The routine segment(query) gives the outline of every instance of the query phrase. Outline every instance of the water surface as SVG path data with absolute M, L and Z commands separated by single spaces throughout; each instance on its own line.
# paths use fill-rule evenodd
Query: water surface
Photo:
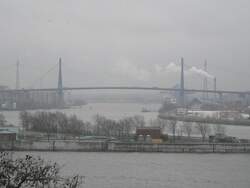
M 153 187 L 160 188 L 250 188 L 250 155 L 246 154 L 174 154 L 152 153 L 92 153 L 64 152 L 29 152 L 29 154 L 38 155 L 48 160 L 55 161 L 64 166 L 62 171 L 64 175 L 79 174 L 85 176 L 85 188 L 149 188 Z M 14 156 L 22 156 L 26 154 L 26 152 L 16 152 Z
M 160 108 L 160 104 L 156 104 L 146 103 L 145 104 L 139 103 L 90 103 L 81 107 L 59 110 L 49 110 L 52 111 L 60 111 L 65 113 L 68 115 L 76 115 L 79 119 L 92 122 L 93 120 L 93 116 L 97 114 L 105 116 L 109 118 L 117 120 L 126 117 L 138 115 L 144 116 L 146 122 L 149 127 L 150 125 L 150 121 L 158 117 L 158 109 Z M 227 131 L 226 132 L 228 135 L 233 136 L 240 138 L 250 139 L 250 127 L 238 126 L 226 126 Z M 19 126 L 19 111 L 5 111 L 1 113 L 3 113 L 8 121 L 14 125 Z M 151 110 L 151 112 L 143 113 L 142 110 L 144 108 Z

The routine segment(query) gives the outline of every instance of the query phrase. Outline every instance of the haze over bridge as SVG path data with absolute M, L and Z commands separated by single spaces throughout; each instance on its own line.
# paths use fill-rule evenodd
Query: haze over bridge
M 18 95 L 26 93 L 22 99 L 25 100 L 26 94 L 34 92 L 38 93 L 39 92 L 53 92 L 57 94 L 57 104 L 62 107 L 64 103 L 64 91 L 70 91 L 93 90 L 136 90 L 151 91 L 155 91 L 176 92 L 178 95 L 178 102 L 180 106 L 185 106 L 185 95 L 189 94 L 198 93 L 204 93 L 208 94 L 209 93 L 216 95 L 218 95 L 221 99 L 224 94 L 231 94 L 238 95 L 242 97 L 246 97 L 246 96 L 250 95 L 250 91 L 245 91 L 223 90 L 217 90 L 215 81 L 215 86 L 213 90 L 210 90 L 206 88 L 200 89 L 188 89 L 184 87 L 185 82 L 184 73 L 184 60 L 185 59 L 181 58 L 181 65 L 180 84 L 180 88 L 157 87 L 153 87 L 131 86 L 87 86 L 71 87 L 67 87 L 63 85 L 62 64 L 61 58 L 59 59 L 58 82 L 58 86 L 54 88 L 31 88 L 27 89 L 27 88 L 20 89 L 19 70 L 19 63 L 17 63 L 16 78 L 16 89 L 0 89 L 0 98 L 3 98 L 3 100 L 6 100 L 6 96 L 8 96 L 11 103 L 18 101 Z
M 224 90 L 212 90 L 192 89 L 184 89 L 184 90 L 176 88 L 153 87 L 149 87 L 131 86 L 90 86 L 86 87 L 82 86 L 84 87 L 65 87 L 61 88 L 61 90 L 65 91 L 84 90 L 142 90 L 161 91 L 168 91 L 177 92 L 184 91 L 185 94 L 192 93 L 206 93 L 223 94 L 227 94 L 246 95 L 250 95 L 250 91 L 244 91 Z M 13 92 L 17 92 L 15 93 L 22 92 L 42 91 L 58 91 L 59 89 L 57 88 L 36 88 L 32 89 L 12 89 L 0 90 L 0 92 L 8 92 L 6 93 Z

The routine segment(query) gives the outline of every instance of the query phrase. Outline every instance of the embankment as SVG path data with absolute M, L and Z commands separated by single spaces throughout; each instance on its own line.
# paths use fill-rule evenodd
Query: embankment
M 33 142 L 21 141 L 23 142 L 5 143 L 0 143 L 0 150 L 3 151 L 7 150 L 20 151 L 70 151 L 93 152 L 151 152 L 174 153 L 250 153 L 250 144 L 244 144 L 240 143 L 234 144 L 229 144 L 215 143 L 211 144 L 207 143 L 193 144 L 159 144 L 137 143 L 114 142 L 92 141 L 86 141 L 82 142 L 74 141 L 37 141 Z

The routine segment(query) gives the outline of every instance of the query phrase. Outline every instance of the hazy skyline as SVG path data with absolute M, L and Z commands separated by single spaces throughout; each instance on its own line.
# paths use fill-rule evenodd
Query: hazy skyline
M 155 1 L 149 0 L 129 0 L 125 1 L 115 0 L 100 1 L 96 0 L 77 0 L 73 1 L 63 0 L 40 0 L 36 1 L 30 0 L 0 0 L 0 81 L 0 85 L 8 85 L 14 88 L 15 80 L 15 64 L 18 59 L 21 63 L 21 87 L 28 87 L 34 84 L 46 87 L 57 86 L 57 70 L 52 71 L 45 80 L 39 82 L 39 77 L 41 76 L 58 62 L 59 56 L 63 59 L 64 86 L 126 85 L 159 86 L 171 87 L 179 82 L 179 73 L 168 71 L 167 66 L 172 62 L 178 64 L 183 56 L 187 65 L 202 68 L 205 58 L 208 62 L 209 73 L 216 76 L 218 81 L 218 88 L 223 89 L 250 90 L 250 86 L 248 81 L 250 73 L 249 67 L 250 63 L 250 24 L 250 2 L 246 0 L 208 0 L 159 0 Z M 186 79 L 187 87 L 200 88 L 202 76 L 187 74 Z

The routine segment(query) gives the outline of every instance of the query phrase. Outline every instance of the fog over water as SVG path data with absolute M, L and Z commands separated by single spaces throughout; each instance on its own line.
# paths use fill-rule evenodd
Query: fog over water
M 250 113 L 250 95 L 246 92 L 250 90 L 249 78 L 250 72 L 250 0 L 73 0 L 0 0 L 0 89 L 33 89 L 58 88 L 57 92 L 38 92 L 12 91 L 0 94 L 0 109 L 10 111 L 0 111 L 13 126 L 20 127 L 19 111 L 11 111 L 16 109 L 57 108 L 49 111 L 59 111 L 69 115 L 76 115 L 80 120 L 93 122 L 93 116 L 98 114 L 114 120 L 118 120 L 125 117 L 139 115 L 145 118 L 146 126 L 150 126 L 150 122 L 158 117 L 158 110 L 163 102 L 175 102 L 182 107 L 189 106 L 183 103 L 195 98 L 199 98 L 190 109 L 203 109 L 203 103 L 211 109 L 225 110 Z M 38 152 L 14 152 L 13 157 L 22 157 L 29 154 L 54 162 L 58 162 L 63 167 L 62 172 L 64 176 L 77 174 L 85 176 L 84 188 L 250 188 L 250 153 L 245 147 L 243 151 L 249 154 L 243 154 L 139 153 Z M 45 120 L 48 141 L 51 133 L 66 133 L 79 133 L 82 129 L 73 117 L 68 122 L 66 118 L 60 117 L 60 121 L 53 121 L 53 125 Z M 67 88 L 108 87 L 145 87 L 155 90 L 161 88 L 181 88 L 180 93 L 171 93 L 142 90 L 138 91 L 114 90 L 68 91 Z M 250 126 L 226 126 L 226 135 L 244 139 L 250 139 Z M 135 140 L 136 147 L 141 138 L 146 142 L 159 142 L 164 139 L 159 130 L 149 130 L 150 134 L 146 133 L 143 138 L 139 131 Z M 14 148 L 13 139 L 17 137 L 4 127 L 0 141 L 1 150 L 7 146 Z M 40 146 L 45 137 L 33 134 L 37 142 L 29 143 L 32 135 L 28 135 L 17 141 L 17 146 Z M 44 131 L 44 115 L 36 123 L 32 118 L 32 123 L 39 126 L 27 127 L 28 131 Z M 163 133 L 180 135 L 180 122 L 172 122 L 172 131 L 166 128 Z M 120 121 L 118 131 L 113 131 L 121 141 L 128 123 Z M 203 89 L 203 93 L 199 95 L 183 89 Z M 221 92 L 221 90 L 239 91 L 233 96 Z M 177 143 L 174 136 L 162 143 Z M 207 95 L 204 90 L 216 90 L 217 94 Z M 87 105 L 62 109 L 62 107 L 84 104 L 87 100 Z M 97 124 L 94 135 L 102 135 Z M 200 126 L 201 133 L 208 130 L 208 126 Z M 101 126 L 110 131 L 105 121 Z M 126 135 L 126 140 L 131 140 L 132 133 Z M 196 133 L 192 132 L 191 136 L 199 136 L 196 126 Z M 223 141 L 238 139 L 224 137 Z M 47 143 L 54 149 L 55 142 Z M 221 141 L 216 134 L 214 141 Z M 240 115 L 235 118 L 231 114 L 229 118 L 239 119 Z M 165 94 L 172 96 L 169 101 Z M 60 132 L 56 123 L 60 122 Z M 49 116 L 49 120 L 57 116 Z M 67 140 L 72 143 L 77 140 Z M 68 144 L 62 141 L 58 144 Z M 111 121 L 110 125 L 117 125 Z M 39 110 L 31 110 L 35 113 Z
M 211 0 L 207 1 L 187 0 L 159 0 L 155 1 L 145 0 L 108 0 L 104 1 L 96 0 L 73 1 L 63 0 L 10 0 L 0 0 L 0 7 L 0 51 L 0 85 L 8 85 L 15 88 L 15 64 L 18 58 L 21 64 L 20 69 L 21 87 L 30 87 L 33 82 L 57 63 L 60 56 L 63 61 L 64 82 L 65 86 L 128 85 L 160 86 L 171 87 L 179 82 L 179 75 L 175 73 L 168 73 L 164 72 L 156 74 L 153 70 L 156 65 L 164 67 L 173 62 L 178 64 L 183 56 L 187 65 L 203 68 L 204 60 L 207 59 L 209 72 L 218 77 L 218 88 L 225 89 L 250 90 L 248 81 L 250 57 L 249 53 L 250 43 L 250 10 L 250 2 L 246 0 Z M 57 75 L 53 71 L 43 82 L 43 87 L 55 87 L 57 83 Z M 200 77 L 189 78 L 185 81 L 188 87 L 201 87 Z M 39 82 L 32 87 L 41 86 Z

